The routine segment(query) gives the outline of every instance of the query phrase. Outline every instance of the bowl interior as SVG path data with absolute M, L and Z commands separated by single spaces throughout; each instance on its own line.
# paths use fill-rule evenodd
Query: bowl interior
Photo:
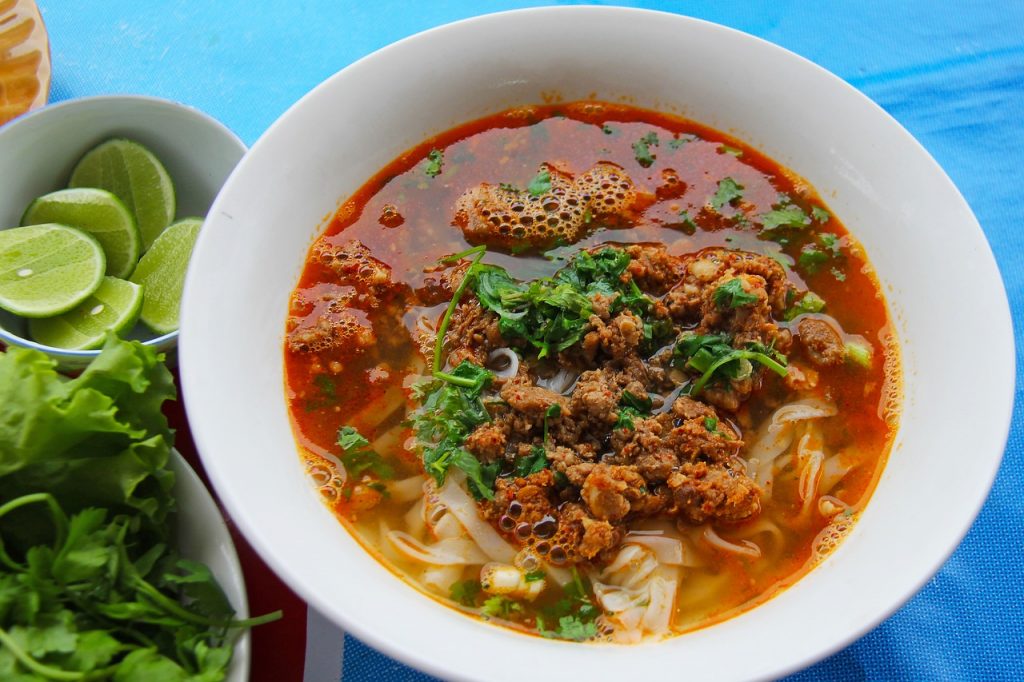
M 244 144 L 226 127 L 197 110 L 169 101 L 139 96 L 108 96 L 74 100 L 47 107 L 0 128 L 0 210 L 0 230 L 18 226 L 23 212 L 32 200 L 44 194 L 66 187 L 73 167 L 84 154 L 98 144 L 113 137 L 125 137 L 138 141 L 153 151 L 167 169 L 175 185 L 177 201 L 177 217 L 205 216 L 220 188 L 246 151 Z M 5 311 L 0 311 L 0 330 L 21 338 L 9 341 L 43 350 L 58 358 L 63 367 L 84 366 L 97 351 L 71 352 L 54 349 L 28 341 L 26 321 Z M 151 342 L 162 350 L 171 350 L 175 345 L 177 333 L 158 337 L 139 324 L 129 337 Z
M 776 676 L 820 658 L 864 633 L 914 593 L 952 551 L 978 511 L 1001 460 L 1012 399 L 1013 342 L 1005 294 L 988 245 L 970 210 L 946 175 L 912 137 L 879 108 L 842 81 L 792 53 L 736 31 L 679 16 L 614 8 L 550 8 L 487 16 L 436 29 L 385 48 L 336 75 L 295 105 L 260 140 L 225 186 L 196 248 L 186 285 L 181 342 L 184 388 L 193 433 L 219 495 L 250 540 L 290 585 L 326 615 L 391 655 L 445 677 L 500 680 L 561 678 L 565 669 L 602 679 L 684 664 L 694 678 L 741 679 Z M 282 356 L 287 302 L 310 244 L 336 207 L 388 161 L 431 134 L 508 107 L 558 99 L 619 101 L 680 114 L 742 138 L 809 180 L 867 251 L 885 290 L 902 351 L 905 395 L 898 438 L 874 496 L 853 534 L 822 566 L 770 602 L 724 623 L 636 651 L 629 647 L 581 646 L 533 638 L 479 623 L 419 595 L 367 555 L 319 502 L 302 472 L 285 407 Z M 957 311 L 960 342 L 988 349 L 968 367 L 950 363 L 944 337 L 950 309 Z M 950 278 L 938 264 L 954 263 L 963 277 Z M 962 452 L 971 452 L 971 468 L 961 467 Z

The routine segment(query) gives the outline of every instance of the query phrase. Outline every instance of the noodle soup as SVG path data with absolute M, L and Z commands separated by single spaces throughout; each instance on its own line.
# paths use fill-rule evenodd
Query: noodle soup
M 883 295 L 859 245 L 805 182 L 741 142 L 689 121 L 625 106 L 588 102 L 516 109 L 453 129 L 420 145 L 385 167 L 343 205 L 311 250 L 291 303 L 285 351 L 287 395 L 301 458 L 317 491 L 341 521 L 381 562 L 437 600 L 499 625 L 563 640 L 633 642 L 659 639 L 726 619 L 769 598 L 813 568 L 853 526 L 884 464 L 896 427 L 900 365 Z

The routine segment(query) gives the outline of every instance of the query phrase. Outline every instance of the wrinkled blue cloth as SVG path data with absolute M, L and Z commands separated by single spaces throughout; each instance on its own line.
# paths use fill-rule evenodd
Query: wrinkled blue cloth
M 932 0 L 796 2 L 792 0 L 621 3 L 688 14 L 743 30 L 779 44 L 824 66 L 870 96 L 905 126 L 945 168 L 973 208 L 993 248 L 1009 294 L 1017 337 L 1024 321 L 1024 246 L 1021 163 L 1024 159 L 1024 4 L 1021 0 L 944 2 Z M 69 0 L 39 0 L 53 43 L 53 101 L 104 93 L 143 93 L 184 101 L 220 119 L 251 144 L 287 107 L 323 79 L 369 52 L 420 30 L 477 14 L 528 6 L 537 3 L 449 0 L 428 3 L 366 2 L 330 0 L 272 3 L 190 0 L 106 0 L 88 3 Z M 962 546 L 923 591 L 875 630 L 845 650 L 790 678 L 796 680 L 991 680 L 1024 678 L 1024 495 L 1024 438 L 1019 387 L 1012 431 L 1003 464 L 991 496 Z M 430 679 L 347 637 L 342 681 Z M 961 348 L 950 342 L 950 362 L 967 362 L 984 348 Z M 1018 349 L 1018 373 L 1024 369 Z

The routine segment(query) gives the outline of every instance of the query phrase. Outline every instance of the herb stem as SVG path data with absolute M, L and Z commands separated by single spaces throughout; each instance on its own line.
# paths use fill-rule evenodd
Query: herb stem
M 68 525 L 67 517 L 53 496 L 48 493 L 35 493 L 22 496 L 8 502 L 0 507 L 0 518 L 17 509 L 34 503 L 45 503 L 49 509 L 54 523 L 55 532 L 54 550 L 58 551 L 64 544 L 67 535 Z M 6 551 L 1 536 L 0 539 L 0 561 L 14 572 L 24 572 L 28 570 L 26 566 L 22 566 L 13 560 Z
M 476 386 L 477 380 L 464 377 L 460 377 L 453 374 L 440 371 L 433 371 L 433 377 L 462 387 L 472 388 Z
M 444 341 L 454 310 L 458 304 L 473 274 L 473 268 L 482 258 L 486 251 L 486 245 L 479 245 L 442 259 L 442 263 L 454 262 L 470 255 L 475 255 L 453 295 L 440 324 L 435 342 L 433 369 L 434 374 L 439 373 L 442 367 L 442 358 Z

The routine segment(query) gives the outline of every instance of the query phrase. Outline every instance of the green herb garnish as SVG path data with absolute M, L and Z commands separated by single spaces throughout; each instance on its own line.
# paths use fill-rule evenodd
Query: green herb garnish
M 659 145 L 659 141 L 657 133 L 652 131 L 640 138 L 637 142 L 632 145 L 636 161 L 644 168 L 650 167 L 653 163 L 656 157 L 651 151 L 650 147 Z
M 589 582 L 581 577 L 578 571 L 574 566 L 573 571 L 573 580 L 563 587 L 564 597 L 552 605 L 542 609 L 542 613 L 536 617 L 536 628 L 543 637 L 580 641 L 597 636 L 597 627 L 595 621 L 602 611 L 592 602 Z M 548 630 L 545 625 L 548 621 L 559 623 L 554 630 Z
M 427 163 L 424 169 L 425 174 L 430 177 L 435 177 L 442 172 L 443 160 L 443 152 L 437 149 L 432 149 L 428 154 L 427 159 Z
M 476 605 L 477 599 L 483 589 L 479 580 L 467 579 L 468 580 L 458 581 L 452 584 L 449 589 L 451 599 L 456 602 L 468 607 L 472 607 Z
M 339 429 L 337 436 L 337 442 L 342 450 L 340 459 L 352 481 L 368 471 L 372 473 L 379 479 L 390 479 L 394 477 L 394 469 L 376 452 L 368 447 L 370 442 L 353 427 L 349 426 L 344 426 Z
M 743 287 L 741 278 L 734 278 L 716 288 L 712 295 L 714 303 L 721 309 L 733 309 L 748 306 L 757 303 L 758 297 L 754 294 L 746 292 Z
M 421 400 L 421 407 L 412 414 L 411 423 L 421 449 L 425 471 L 433 477 L 438 485 L 443 485 L 450 467 L 454 466 L 466 473 L 470 491 L 478 498 L 493 499 L 493 484 L 498 472 L 498 464 L 483 465 L 470 453 L 463 448 L 466 437 L 478 426 L 490 421 L 490 416 L 483 403 L 481 393 L 491 382 L 493 375 L 487 370 L 467 360 L 459 364 L 450 374 L 442 373 L 442 378 L 416 386 L 414 396 Z
M 786 357 L 774 350 L 760 344 L 748 344 L 744 349 L 737 349 L 732 346 L 732 339 L 727 335 L 721 334 L 699 335 L 691 332 L 683 335 L 673 350 L 673 364 L 678 367 L 694 370 L 701 375 L 690 387 L 690 395 L 698 395 L 706 384 L 713 379 L 718 380 L 737 380 L 749 376 L 752 371 L 752 362 L 757 362 L 783 377 L 787 375 Z
M 534 197 L 539 197 L 551 191 L 552 184 L 550 172 L 546 169 L 541 171 L 532 179 L 527 188 L 530 195 Z
M 710 200 L 710 205 L 716 212 L 720 212 L 723 207 L 727 205 L 731 205 L 743 196 L 743 191 L 744 187 L 730 177 L 725 177 L 719 182 L 715 193 Z
M 484 601 L 480 609 L 482 613 L 488 616 L 496 618 L 508 619 L 514 614 L 522 612 L 523 608 L 521 604 L 503 596 L 492 596 Z
M 809 219 L 802 209 L 794 205 L 785 205 L 760 215 L 760 219 L 764 230 L 770 231 L 782 228 L 794 228 L 801 229 L 807 226 Z
M 718 148 L 718 152 L 725 153 L 731 155 L 735 157 L 739 157 L 743 155 L 743 151 L 741 149 L 724 144 L 721 144 Z
M 826 223 L 832 218 L 829 212 L 821 208 L 816 206 L 812 206 L 811 211 L 811 215 L 813 219 L 822 224 Z
M 546 572 L 543 570 L 538 569 L 538 570 L 531 571 L 525 574 L 524 580 L 527 583 L 535 582 L 546 579 Z
M 784 317 L 788 322 L 800 315 L 807 313 L 817 313 L 824 309 L 826 303 L 822 298 L 812 291 L 808 291 L 804 295 L 798 302 L 786 311 Z

